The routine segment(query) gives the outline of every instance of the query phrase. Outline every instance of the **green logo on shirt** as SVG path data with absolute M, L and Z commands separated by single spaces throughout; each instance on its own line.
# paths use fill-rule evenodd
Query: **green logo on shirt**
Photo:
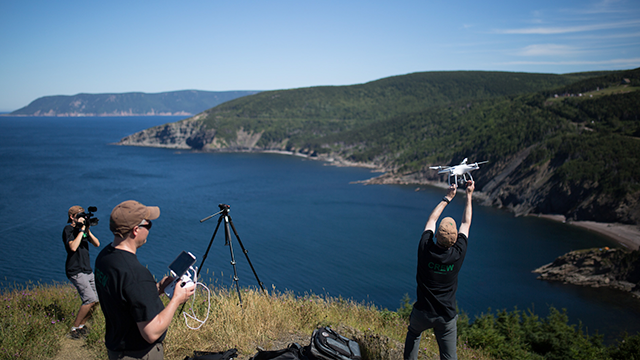
M 108 280 L 107 276 L 102 273 L 99 269 L 95 269 L 94 275 L 95 273 L 95 278 L 96 282 L 102 286 L 102 287 L 106 287 L 107 281 Z
M 448 273 L 454 269 L 454 265 L 452 264 L 448 265 L 440 264 L 432 262 L 428 262 L 428 267 L 429 269 L 433 269 L 435 273 L 444 274 Z

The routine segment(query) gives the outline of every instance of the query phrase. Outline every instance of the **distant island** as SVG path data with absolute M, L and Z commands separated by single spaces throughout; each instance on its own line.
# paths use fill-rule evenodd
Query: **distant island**
M 188 116 L 193 115 L 228 101 L 242 97 L 259 93 L 259 91 L 212 91 L 185 90 L 156 93 L 132 92 L 128 93 L 94 94 L 87 94 L 83 93 L 69 96 L 63 95 L 41 97 L 22 108 L 7 114 L 13 116 L 56 116 L 60 117 L 81 116 L 160 116 L 181 115 Z

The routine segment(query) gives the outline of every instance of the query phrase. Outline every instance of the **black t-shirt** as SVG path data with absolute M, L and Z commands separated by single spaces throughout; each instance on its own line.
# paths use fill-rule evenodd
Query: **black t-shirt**
M 138 322 L 150 321 L 163 310 L 164 306 L 159 296 L 155 279 L 147 268 L 140 264 L 135 254 L 127 251 L 116 249 L 110 244 L 103 249 L 96 258 L 95 269 L 96 288 L 105 320 L 106 325 L 105 344 L 108 349 L 114 351 L 136 351 L 148 349 L 153 345 L 144 340 L 137 326 Z M 156 342 L 161 343 L 166 335 L 166 331 Z
M 62 238 L 67 254 L 65 265 L 65 271 L 68 278 L 77 274 L 82 273 L 90 274 L 92 271 L 89 254 L 89 243 L 86 238 L 86 234 L 84 234 L 79 246 L 76 251 L 72 251 L 69 246 L 69 241 L 73 241 L 80 230 L 70 225 L 66 225 L 63 230 L 62 234 Z
M 417 285 L 417 300 L 415 305 L 417 309 L 427 313 L 430 318 L 441 317 L 447 322 L 456 316 L 456 294 L 458 283 L 458 274 L 461 268 L 466 254 L 468 241 L 467 237 L 462 234 L 458 234 L 456 243 L 448 249 L 441 248 L 434 241 L 434 232 L 427 229 L 422 235 L 418 250 Z

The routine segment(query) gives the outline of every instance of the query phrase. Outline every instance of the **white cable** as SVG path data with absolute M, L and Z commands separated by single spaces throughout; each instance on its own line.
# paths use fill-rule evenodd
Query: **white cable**
M 208 294 L 208 307 L 206 316 L 204 320 L 200 320 L 196 317 L 194 308 L 195 298 L 195 291 L 192 298 L 191 307 L 191 315 L 186 312 L 182 312 L 185 319 L 185 324 L 189 329 L 194 330 L 198 330 L 208 319 L 209 314 L 210 310 L 210 289 L 205 285 L 203 283 L 197 282 L 197 270 L 192 267 L 189 268 L 193 271 L 193 280 L 195 284 L 195 290 L 197 290 L 197 286 L 200 285 L 207 290 Z M 188 317 L 194 320 L 200 324 L 196 327 L 191 327 L 188 323 Z

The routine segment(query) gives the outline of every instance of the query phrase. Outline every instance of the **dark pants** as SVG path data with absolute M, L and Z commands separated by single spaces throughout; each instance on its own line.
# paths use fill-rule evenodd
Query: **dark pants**
M 438 344 L 441 360 L 457 360 L 456 344 L 457 340 L 457 314 L 451 321 L 446 321 L 440 317 L 436 318 L 429 318 L 421 311 L 414 308 L 411 313 L 409 326 L 405 341 L 404 360 L 417 360 L 422 332 L 433 327 L 436 339 Z
M 163 360 L 163 347 L 162 343 L 156 343 L 150 350 L 136 351 L 116 351 L 108 350 L 109 360 Z

